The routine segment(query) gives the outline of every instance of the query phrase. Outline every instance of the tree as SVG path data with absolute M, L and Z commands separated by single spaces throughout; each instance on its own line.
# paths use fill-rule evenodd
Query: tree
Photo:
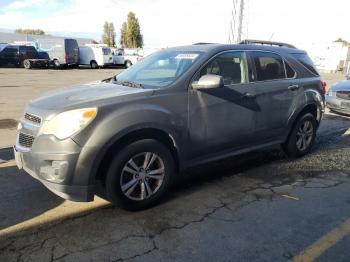
M 103 26 L 103 32 L 104 32 L 102 36 L 102 43 L 106 44 L 110 47 L 114 47 L 116 43 L 115 40 L 116 35 L 115 32 L 114 25 L 112 22 L 108 22 L 106 21 Z
M 36 35 L 45 35 L 45 32 L 43 30 L 39 29 L 22 29 L 20 28 L 15 30 L 15 33 L 20 34 Z
M 120 43 L 123 47 L 130 48 L 142 48 L 143 46 L 143 38 L 138 20 L 133 12 L 129 12 L 127 19 L 127 21 L 123 23 L 121 30 L 121 36 Z
M 122 27 L 120 31 L 120 44 L 122 47 L 126 47 L 127 45 L 127 23 L 125 22 L 123 22 Z

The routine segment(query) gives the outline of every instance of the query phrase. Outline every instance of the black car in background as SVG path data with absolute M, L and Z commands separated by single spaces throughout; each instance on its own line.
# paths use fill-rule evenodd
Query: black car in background
M 36 49 L 32 46 L 16 45 L 8 45 L 1 51 L 0 52 L 0 66 L 9 66 L 23 67 L 25 59 L 40 59 L 39 54 Z

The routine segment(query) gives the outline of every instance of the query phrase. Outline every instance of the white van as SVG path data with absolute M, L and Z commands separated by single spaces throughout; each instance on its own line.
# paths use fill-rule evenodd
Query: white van
M 100 67 L 105 67 L 111 65 L 113 65 L 113 57 L 111 49 L 105 45 L 99 44 L 87 44 L 84 46 L 79 47 L 80 57 L 80 65 L 90 65 L 92 69 L 96 69 Z

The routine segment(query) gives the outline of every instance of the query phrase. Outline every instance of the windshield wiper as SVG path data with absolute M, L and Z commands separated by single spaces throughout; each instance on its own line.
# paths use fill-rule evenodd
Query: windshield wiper
M 130 87 L 135 88 L 144 88 L 142 84 L 132 81 L 126 81 L 128 80 L 120 81 L 116 79 L 118 78 L 115 78 L 113 79 L 115 84 L 119 84 L 121 85 Z

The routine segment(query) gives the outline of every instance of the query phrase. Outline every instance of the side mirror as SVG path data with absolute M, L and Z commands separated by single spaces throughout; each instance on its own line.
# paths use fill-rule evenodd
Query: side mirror
M 192 84 L 193 89 L 202 90 L 200 89 L 205 89 L 222 88 L 224 85 L 223 77 L 221 76 L 210 74 L 206 75 L 203 75 L 199 80 L 192 83 Z

